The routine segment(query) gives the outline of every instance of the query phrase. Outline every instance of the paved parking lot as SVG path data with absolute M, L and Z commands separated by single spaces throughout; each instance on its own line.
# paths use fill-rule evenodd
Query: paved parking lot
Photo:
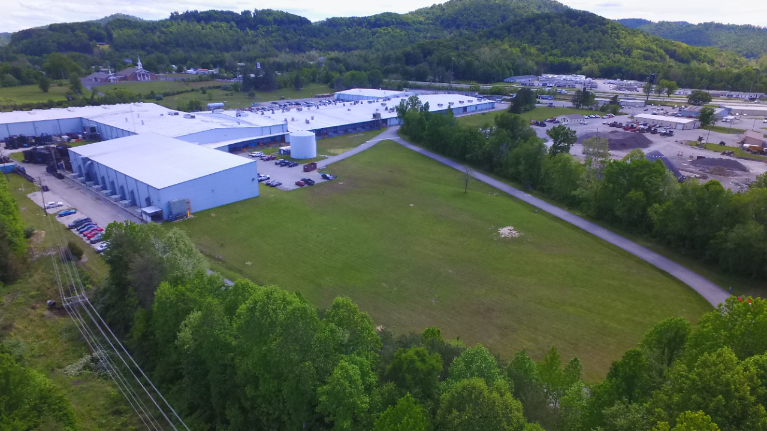
M 91 215 L 81 212 L 81 210 L 68 204 L 67 201 L 54 192 L 43 192 L 38 191 L 27 194 L 27 196 L 36 204 L 44 209 L 46 204 L 49 202 L 59 202 L 63 204 L 62 206 L 46 209 L 46 212 L 51 215 L 51 217 L 64 226 L 68 226 L 68 224 L 83 217 L 91 217 L 92 220 L 101 227 L 104 228 L 108 225 L 95 220 Z M 68 216 L 58 217 L 58 213 L 70 209 L 75 209 L 77 212 Z M 80 235 L 81 238 L 85 244 L 95 248 L 97 244 L 90 244 L 89 240 Z
M 294 184 L 302 178 L 307 177 L 312 179 L 318 183 L 326 180 L 322 179 L 318 170 L 307 172 L 303 172 L 303 164 L 292 168 L 286 167 L 281 167 L 274 164 L 275 161 L 265 161 L 257 160 L 258 174 L 265 174 L 270 176 L 272 180 L 276 180 L 284 183 L 277 189 L 288 191 L 301 187 Z M 321 166 L 321 161 L 317 166 Z

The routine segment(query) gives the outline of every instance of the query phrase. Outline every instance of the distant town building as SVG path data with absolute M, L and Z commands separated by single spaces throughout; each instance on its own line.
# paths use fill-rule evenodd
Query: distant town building
M 504 79 L 503 82 L 510 83 L 532 83 L 538 81 L 538 77 L 533 75 L 523 75 L 521 76 L 512 76 Z

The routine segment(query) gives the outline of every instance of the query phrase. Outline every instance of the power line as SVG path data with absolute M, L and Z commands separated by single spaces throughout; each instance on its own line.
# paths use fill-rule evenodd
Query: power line
M 85 292 L 85 288 L 70 249 L 62 244 L 61 234 L 56 228 L 55 223 L 44 209 L 44 215 L 58 251 L 52 255 L 55 279 L 58 284 L 62 305 L 87 343 L 92 356 L 97 356 L 107 373 L 147 428 L 159 431 L 163 429 L 159 419 L 153 414 L 140 395 L 130 384 L 131 380 L 124 375 L 110 356 L 115 354 L 155 407 L 162 417 L 174 431 L 178 431 L 173 416 L 188 431 L 188 427 L 136 362 L 90 302 Z M 68 276 L 63 278 L 56 257 L 57 253 Z M 91 325 L 95 326 L 97 332 L 90 328 L 86 319 L 80 311 L 80 306 L 88 316 Z M 147 386 L 141 380 L 142 376 L 162 403 L 157 401 Z M 99 338 L 99 333 L 110 349 L 105 348 Z M 162 404 L 172 413 L 166 414 Z M 125 359 L 124 355 L 128 358 L 133 367 Z M 134 366 L 141 376 L 135 373 Z M 39 184 L 42 188 L 42 177 Z M 65 281 L 68 286 L 64 288 Z M 115 343 L 121 348 L 116 348 Z

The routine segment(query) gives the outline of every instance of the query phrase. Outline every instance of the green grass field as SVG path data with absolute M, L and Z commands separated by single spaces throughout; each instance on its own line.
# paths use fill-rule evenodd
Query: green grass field
M 69 89 L 63 81 L 60 87 L 58 80 L 51 85 L 48 93 L 43 93 L 37 85 L 31 85 L 10 87 L 0 88 L 0 105 L 9 105 L 27 103 L 31 103 L 46 102 L 50 100 L 57 101 L 66 100 L 66 95 Z
M 88 348 L 71 319 L 64 313 L 53 313 L 47 310 L 46 299 L 59 300 L 59 291 L 55 283 L 51 256 L 40 254 L 46 252 L 53 243 L 53 234 L 49 232 L 41 209 L 25 196 L 35 189 L 32 184 L 15 175 L 9 175 L 11 190 L 21 209 L 21 216 L 26 225 L 39 229 L 30 240 L 31 257 L 27 270 L 20 280 L 12 284 L 0 286 L 0 333 L 25 353 L 26 365 L 46 375 L 71 401 L 75 409 L 79 429 L 89 431 L 139 429 L 141 422 L 111 381 L 88 372 L 76 377 L 70 377 L 62 372 L 63 368 L 77 361 L 88 354 Z M 54 221 L 66 238 L 83 243 L 85 257 L 80 264 L 91 276 L 94 283 L 100 283 L 107 272 L 106 264 L 92 248 L 86 246 L 81 239 Z
M 741 134 L 745 132 L 745 130 L 743 129 L 727 127 L 728 126 L 707 126 L 703 128 L 703 129 L 725 134 Z
M 510 198 L 481 183 L 471 182 L 469 194 L 464 194 L 461 174 L 388 141 L 371 149 L 332 166 L 328 171 L 339 176 L 338 180 L 290 192 L 261 187 L 261 197 L 194 214 L 194 218 L 172 226 L 186 230 L 204 254 L 221 257 L 217 264 L 231 277 L 238 274 L 260 284 L 272 284 L 298 292 L 320 308 L 328 305 L 338 294 L 351 297 L 379 323 L 400 333 L 438 325 L 447 337 L 459 337 L 468 344 L 482 343 L 509 360 L 517 349 L 525 348 L 538 359 L 554 344 L 566 358 L 575 354 L 583 361 L 586 374 L 591 381 L 603 376 L 612 362 L 633 346 L 647 329 L 665 317 L 680 315 L 694 321 L 711 307 L 692 290 L 640 260 L 572 226 Z M 499 238 L 498 228 L 511 225 L 524 235 L 513 239 Z
M 215 81 L 153 81 L 151 82 L 124 82 L 117 84 L 111 84 L 94 87 L 97 91 L 102 92 L 109 91 L 115 89 L 125 89 L 136 93 L 147 94 L 153 91 L 157 93 L 188 90 L 190 89 L 224 85 L 226 83 Z
M 575 108 L 555 107 L 551 108 L 545 107 L 537 107 L 531 111 L 522 114 L 522 116 L 531 120 L 542 121 L 552 117 L 556 117 L 561 115 L 574 114 L 592 115 L 595 114 L 602 115 L 602 113 L 596 111 L 573 109 Z M 495 116 L 503 111 L 497 111 L 493 112 L 488 112 L 458 117 L 458 123 L 468 126 L 481 127 L 486 123 L 493 125 Z
M 282 98 L 291 99 L 311 98 L 318 94 L 324 94 L 334 91 L 327 86 L 322 84 L 311 84 L 306 86 L 300 91 L 290 88 L 279 89 L 272 92 L 256 92 L 255 98 L 248 98 L 247 93 L 226 91 L 215 89 L 208 90 L 206 94 L 195 92 L 166 97 L 164 100 L 154 102 L 169 108 L 176 109 L 191 100 L 197 100 L 205 104 L 213 102 L 226 102 L 227 108 L 241 108 L 250 106 L 255 103 L 277 100 Z

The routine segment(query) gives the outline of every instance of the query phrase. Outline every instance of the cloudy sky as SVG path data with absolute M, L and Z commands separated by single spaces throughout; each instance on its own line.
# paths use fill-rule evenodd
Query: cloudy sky
M 147 19 L 159 19 L 167 17 L 173 11 L 221 9 L 240 11 L 248 9 L 276 8 L 309 18 L 314 21 L 333 16 L 363 16 L 388 11 L 401 13 L 433 4 L 435 0 L 391 0 L 384 2 L 377 2 L 353 0 L 283 0 L 278 3 L 262 0 L 123 0 L 119 1 L 105 0 L 2 0 L 5 19 L 0 22 L 0 32 L 11 32 L 56 22 L 69 22 L 95 19 L 115 13 L 124 13 Z M 644 18 L 652 20 L 686 21 L 694 23 L 712 21 L 739 24 L 750 24 L 767 26 L 767 1 L 763 0 L 689 0 L 685 1 L 653 0 L 559 0 L 573 8 L 588 10 L 608 18 Z

